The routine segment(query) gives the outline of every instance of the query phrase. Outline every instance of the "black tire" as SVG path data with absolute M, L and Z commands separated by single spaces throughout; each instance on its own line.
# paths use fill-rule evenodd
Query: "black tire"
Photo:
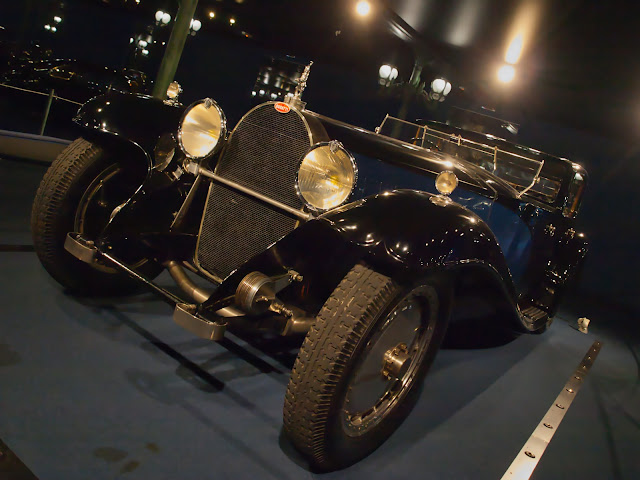
M 63 248 L 67 232 L 76 231 L 92 239 L 102 231 L 113 209 L 132 195 L 145 178 L 146 169 L 129 167 L 119 164 L 115 155 L 109 155 L 100 146 L 79 137 L 59 155 L 45 174 L 37 191 L 32 208 L 31 227 L 35 250 L 43 266 L 54 279 L 72 293 L 88 295 L 111 295 L 133 293 L 140 288 L 139 284 L 125 274 L 103 265 L 91 266 L 75 258 Z M 131 262 L 145 275 L 153 277 L 160 273 L 163 267 L 145 259 L 138 259 Z
M 410 411 L 417 397 L 418 385 L 432 362 L 444 336 L 447 318 L 442 314 L 437 290 L 431 285 L 422 285 L 403 288 L 392 280 L 363 265 L 356 265 L 344 278 L 324 305 L 307 335 L 296 360 L 286 394 L 284 406 L 284 428 L 294 445 L 308 460 L 312 468 L 322 471 L 343 468 L 363 458 L 381 445 L 402 422 Z M 416 321 L 419 326 L 413 330 L 412 341 L 404 351 L 411 353 L 400 372 L 385 379 L 381 351 L 394 346 L 396 330 L 410 332 L 415 325 Z M 373 385 L 383 393 L 372 395 L 374 409 L 367 408 L 371 402 L 363 398 L 367 397 L 367 385 Z M 418 309 L 416 313 L 402 313 L 415 304 Z M 410 322 L 399 320 L 410 315 L 417 317 Z

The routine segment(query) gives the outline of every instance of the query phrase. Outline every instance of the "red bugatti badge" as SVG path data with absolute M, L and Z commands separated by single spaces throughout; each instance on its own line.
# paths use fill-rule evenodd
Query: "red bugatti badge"
M 290 110 L 290 108 L 288 104 L 281 102 L 279 102 L 274 104 L 274 108 L 280 113 L 288 113 Z

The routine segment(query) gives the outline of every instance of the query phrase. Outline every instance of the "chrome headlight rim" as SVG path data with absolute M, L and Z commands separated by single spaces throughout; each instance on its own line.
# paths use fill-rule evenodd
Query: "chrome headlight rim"
M 227 137 L 227 121 L 224 112 L 214 99 L 209 98 L 205 98 L 196 101 L 189 105 L 185 110 L 180 120 L 177 133 L 178 144 L 183 154 L 188 158 L 195 161 L 203 160 L 210 157 L 218 152 L 222 147 Z M 217 142 L 213 149 L 203 156 L 199 156 L 193 155 L 187 152 L 184 146 L 183 139 L 183 127 L 185 119 L 194 108 L 201 104 L 205 104 L 209 103 L 209 108 L 215 108 L 220 118 L 220 134 Z
M 295 189 L 296 193 L 309 211 L 319 214 L 326 212 L 344 205 L 352 195 L 358 180 L 358 170 L 357 163 L 354 156 L 344 147 L 342 143 L 336 140 L 331 140 L 329 141 L 324 141 L 313 144 L 309 149 L 302 157 L 299 163 L 295 181 Z M 340 149 L 347 155 L 353 172 L 353 181 L 350 189 L 342 202 L 329 208 L 319 208 L 307 201 L 300 188 L 300 183 L 299 179 L 301 166 L 307 156 L 314 150 L 323 146 L 327 146 Z

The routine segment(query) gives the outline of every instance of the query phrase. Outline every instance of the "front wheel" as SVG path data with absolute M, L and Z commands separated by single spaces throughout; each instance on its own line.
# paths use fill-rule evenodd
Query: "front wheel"
M 315 469 L 331 470 L 348 466 L 372 452 L 400 425 L 411 409 L 418 385 L 432 362 L 444 335 L 446 325 L 437 289 L 428 284 L 406 288 L 363 265 L 356 265 L 345 277 L 324 305 L 302 346 L 294 366 L 285 398 L 284 413 L 284 427 L 296 448 L 306 457 Z
M 92 142 L 79 138 L 73 142 L 59 155 L 45 174 L 37 191 L 32 210 L 31 227 L 35 250 L 43 266 L 54 279 L 71 292 L 82 294 L 123 294 L 137 290 L 137 283 L 124 274 L 99 263 L 90 266 L 75 258 L 64 249 L 64 243 L 68 232 L 78 232 L 90 239 L 95 239 L 106 225 L 113 210 L 127 200 L 143 182 L 146 175 L 146 168 L 133 167 L 119 162 L 117 158 Z M 125 259 L 133 267 L 151 277 L 160 273 L 162 267 L 144 258 Z

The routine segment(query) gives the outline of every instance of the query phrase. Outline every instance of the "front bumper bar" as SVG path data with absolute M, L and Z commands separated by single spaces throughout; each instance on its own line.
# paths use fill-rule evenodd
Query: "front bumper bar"
M 102 250 L 92 241 L 85 239 L 78 233 L 70 232 L 65 239 L 64 248 L 75 257 L 88 264 L 93 264 L 99 261 L 105 262 L 144 284 L 159 294 L 174 307 L 173 319 L 175 323 L 198 336 L 210 340 L 218 341 L 223 340 L 227 324 L 223 317 L 212 322 L 197 315 L 197 305 L 192 304 L 156 284 L 150 279 L 133 270 L 116 257 Z

